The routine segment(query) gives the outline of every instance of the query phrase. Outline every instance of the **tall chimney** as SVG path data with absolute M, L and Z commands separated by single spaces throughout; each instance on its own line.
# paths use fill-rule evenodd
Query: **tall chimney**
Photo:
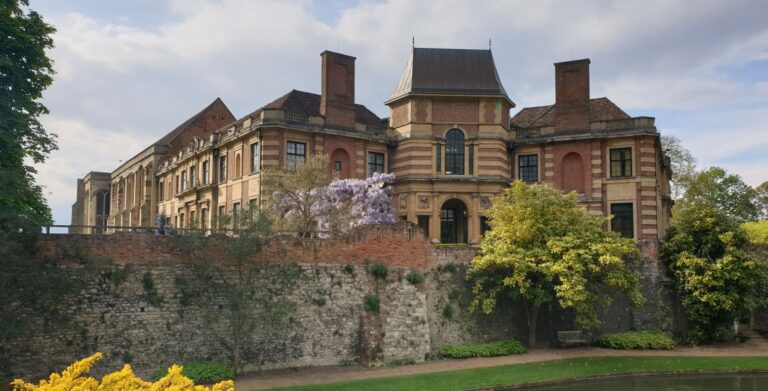
M 580 131 L 589 130 L 590 115 L 589 58 L 564 62 L 555 63 L 556 91 L 555 120 L 555 131 Z
M 322 80 L 320 110 L 320 114 L 325 117 L 325 125 L 330 126 L 353 129 L 355 125 L 355 57 L 329 51 L 321 52 L 322 63 Z

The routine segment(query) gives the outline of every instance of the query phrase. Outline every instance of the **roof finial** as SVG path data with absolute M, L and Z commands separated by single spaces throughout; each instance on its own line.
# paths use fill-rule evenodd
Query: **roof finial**
M 488 44 L 489 47 L 489 50 L 491 50 L 491 38 L 489 38 L 488 42 L 489 46 Z
M 415 48 L 415 36 L 412 36 L 412 48 Z

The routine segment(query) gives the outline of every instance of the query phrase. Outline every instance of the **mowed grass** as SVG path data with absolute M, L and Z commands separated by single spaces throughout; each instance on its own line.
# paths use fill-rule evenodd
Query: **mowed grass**
M 569 359 L 464 370 L 395 377 L 371 379 L 283 388 L 277 390 L 363 390 L 367 391 L 388 390 L 418 390 L 439 391 L 458 390 L 507 385 L 515 385 L 605 375 L 656 372 L 696 372 L 768 370 L 768 357 L 660 357 L 602 357 Z

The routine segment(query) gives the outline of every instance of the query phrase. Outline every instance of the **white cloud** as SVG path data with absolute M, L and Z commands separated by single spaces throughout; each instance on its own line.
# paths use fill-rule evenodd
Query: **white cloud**
M 58 73 L 45 101 L 52 113 L 45 124 L 60 135 L 60 149 L 40 170 L 40 182 L 48 187 L 57 216 L 67 216 L 74 197 L 74 179 L 89 170 L 113 170 L 119 159 L 126 159 L 163 135 L 220 95 L 238 117 L 295 88 L 318 92 L 320 84 L 319 53 L 327 49 L 357 56 L 357 99 L 381 115 L 388 115 L 383 103 L 395 86 L 407 58 L 412 35 L 417 46 L 483 48 L 492 37 L 494 56 L 506 89 L 518 107 L 549 104 L 554 100 L 553 62 L 585 57 L 591 57 L 593 96 L 606 95 L 625 109 L 653 116 L 656 111 L 676 113 L 698 125 L 677 126 L 693 152 L 718 161 L 748 148 L 754 139 L 763 144 L 762 118 L 753 114 L 731 123 L 723 106 L 768 105 L 768 80 L 751 84 L 736 81 L 722 69 L 768 58 L 767 1 L 697 1 L 695 8 L 685 1 L 652 0 L 633 2 L 604 0 L 587 2 L 537 1 L 460 1 L 392 0 L 360 3 L 342 10 L 334 26 L 313 17 L 312 8 L 327 6 L 325 2 L 262 0 L 173 0 L 165 4 L 172 16 L 164 24 L 147 28 L 130 24 L 137 17 L 101 19 L 83 11 L 43 16 L 57 26 L 56 47 L 51 53 Z M 724 125 L 701 125 L 695 116 L 702 112 L 714 113 L 709 120 Z M 664 117 L 657 117 L 657 127 L 665 129 Z M 731 135 L 724 138 L 721 126 L 726 126 Z

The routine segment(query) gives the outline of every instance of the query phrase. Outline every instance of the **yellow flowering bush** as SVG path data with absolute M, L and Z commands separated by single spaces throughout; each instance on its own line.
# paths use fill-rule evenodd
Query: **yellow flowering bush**
M 210 388 L 194 384 L 192 380 L 182 375 L 182 366 L 174 365 L 169 368 L 167 375 L 155 382 L 146 382 L 134 374 L 130 365 L 126 364 L 122 370 L 104 376 L 100 382 L 94 378 L 82 376 L 89 372 L 95 362 L 102 358 L 102 353 L 97 353 L 71 365 L 60 374 L 56 373 L 51 374 L 48 380 L 42 380 L 37 384 L 28 383 L 20 379 L 15 380 L 10 384 L 18 391 L 158 391 L 162 390 L 181 391 L 235 391 L 233 380 L 223 381 L 214 385 Z

